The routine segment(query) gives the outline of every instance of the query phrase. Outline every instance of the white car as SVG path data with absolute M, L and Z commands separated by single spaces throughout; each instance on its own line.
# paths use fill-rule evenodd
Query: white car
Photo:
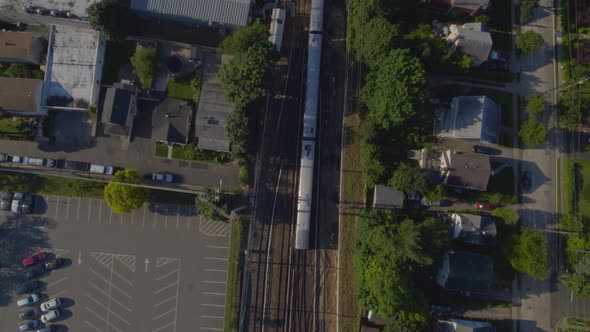
M 42 311 L 47 312 L 53 309 L 58 308 L 61 304 L 61 302 L 60 298 L 53 298 L 41 304 L 40 307 Z
M 21 214 L 22 212 L 22 202 L 24 198 L 24 194 L 22 193 L 15 193 L 11 204 L 11 212 L 15 213 L 16 214 Z
M 32 330 L 38 327 L 40 324 L 38 320 L 34 320 L 26 322 L 25 323 L 20 325 L 19 327 L 19 331 L 21 332 L 28 331 Z
M 53 310 L 52 310 L 45 314 L 41 316 L 41 319 L 42 323 L 47 323 L 54 320 L 60 316 L 60 311 L 57 309 Z
M 18 307 L 22 307 L 34 304 L 40 301 L 40 296 L 37 294 L 32 294 L 28 296 L 17 301 L 17 305 Z
M 153 173 L 152 176 L 152 180 L 154 181 L 158 181 L 163 182 L 170 183 L 173 181 L 173 177 L 172 174 L 164 172 L 160 172 L 162 173 Z

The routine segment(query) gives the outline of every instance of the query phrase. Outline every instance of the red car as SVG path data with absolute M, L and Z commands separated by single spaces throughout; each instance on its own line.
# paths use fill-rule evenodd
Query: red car
M 27 267 L 44 261 L 46 258 L 45 254 L 42 252 L 40 252 L 32 256 L 25 258 L 22 262 L 23 267 Z
M 495 207 L 494 206 L 488 203 L 482 202 L 476 202 L 475 205 L 475 209 L 480 210 L 491 210 Z

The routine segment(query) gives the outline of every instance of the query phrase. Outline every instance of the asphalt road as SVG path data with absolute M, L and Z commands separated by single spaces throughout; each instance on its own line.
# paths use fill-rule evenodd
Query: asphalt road
M 102 200 L 46 196 L 37 196 L 36 215 L 17 216 L 7 213 L 3 214 L 0 226 L 4 240 L 15 237 L 27 240 L 26 250 L 7 257 L 12 266 L 3 266 L 0 285 L 3 294 L 10 294 L 0 302 L 0 330 L 7 331 L 15 329 L 19 311 L 15 304 L 17 297 L 13 292 L 20 279 L 6 272 L 18 270 L 18 262 L 27 255 L 40 251 L 50 252 L 67 260 L 67 266 L 52 272 L 40 279 L 45 284 L 41 292 L 43 299 L 59 297 L 65 300 L 63 315 L 57 323 L 64 326 L 63 331 L 87 331 L 108 332 L 141 331 L 164 332 L 202 330 L 223 331 L 223 326 L 227 265 L 229 224 L 205 221 L 196 215 L 192 206 L 169 205 L 149 205 L 124 215 L 113 214 Z M 3 251 L 10 250 L 4 242 Z

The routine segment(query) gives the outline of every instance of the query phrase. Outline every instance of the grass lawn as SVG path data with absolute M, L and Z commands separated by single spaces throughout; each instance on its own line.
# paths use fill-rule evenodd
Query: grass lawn
M 233 331 L 238 327 L 239 299 L 240 280 L 239 275 L 240 275 L 239 271 L 242 263 L 240 246 L 242 235 L 242 228 L 245 225 L 242 220 L 238 219 L 233 221 L 231 226 L 227 275 L 226 285 L 227 285 L 224 315 L 224 331 Z
M 43 194 L 64 196 L 89 197 L 103 199 L 103 190 L 105 183 L 72 179 L 59 177 L 0 171 L 0 191 L 21 192 Z
M 191 143 L 186 145 L 174 145 L 172 153 L 172 158 L 175 159 L 188 160 L 201 161 L 213 163 L 222 163 L 227 161 L 230 159 L 228 153 L 217 152 L 205 150 L 201 150 L 195 147 Z
M 566 211 L 571 211 L 575 208 L 576 211 L 580 211 L 582 218 L 590 218 L 590 161 L 584 160 L 566 159 L 565 164 L 565 183 L 566 205 Z M 572 171 L 573 164 L 579 164 L 579 171 L 580 179 L 574 179 L 574 175 Z M 578 188 L 579 192 L 574 195 L 574 183 L 578 183 L 579 187 Z
M 0 138 L 7 138 L 25 140 L 33 140 L 33 132 L 28 125 L 29 118 L 5 117 L 0 119 Z
M 156 157 L 160 157 L 167 158 L 168 154 L 168 146 L 165 144 L 158 142 L 157 141 L 154 154 Z
M 183 77 L 174 78 L 169 80 L 167 86 L 167 96 L 171 98 L 187 100 L 194 101 L 198 103 L 200 90 L 200 80 L 196 90 L 191 84 L 191 81 L 196 77 L 194 76 L 199 74 L 196 72 L 187 75 Z
M 136 43 L 132 41 L 123 41 L 118 43 L 112 42 L 107 42 L 105 58 L 103 69 L 102 84 L 110 85 L 117 81 L 118 72 L 123 65 L 130 63 L 130 59 L 133 55 L 136 47 Z

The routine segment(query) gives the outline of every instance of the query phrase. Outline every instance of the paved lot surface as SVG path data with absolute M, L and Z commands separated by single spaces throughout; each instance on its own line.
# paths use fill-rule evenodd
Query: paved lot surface
M 40 279 L 46 285 L 42 293 L 44 299 L 58 296 L 65 300 L 63 316 L 57 323 L 63 326 L 62 330 L 69 331 L 109 332 L 140 331 L 164 332 L 173 331 L 223 330 L 224 303 L 225 298 L 229 224 L 206 221 L 195 214 L 193 206 L 165 205 L 149 205 L 125 215 L 113 214 L 103 200 L 71 198 L 52 196 L 37 196 L 36 214 L 25 218 L 38 220 L 37 227 L 47 233 L 47 247 L 33 248 L 22 256 L 38 250 L 52 252 L 58 257 L 66 258 L 70 265 L 59 269 Z M 0 331 L 11 331 L 16 328 L 19 310 L 16 306 L 16 295 L 11 293 L 12 299 L 0 307 Z M 6 214 L 2 216 L 4 222 L 11 217 Z

